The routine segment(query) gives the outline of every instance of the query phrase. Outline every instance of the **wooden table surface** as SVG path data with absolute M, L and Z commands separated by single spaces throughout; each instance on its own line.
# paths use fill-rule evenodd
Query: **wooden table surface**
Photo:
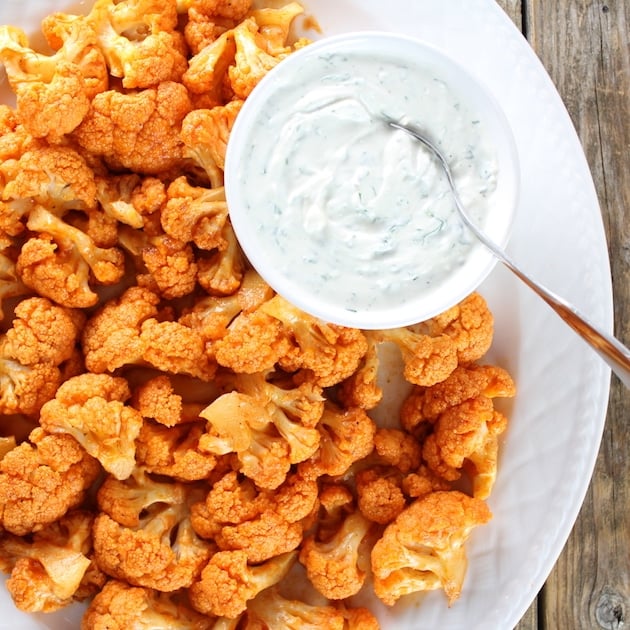
M 522 31 L 548 71 L 567 107 L 582 143 L 596 186 L 609 246 L 615 305 L 615 335 L 630 346 L 630 0 L 497 0 Z M 591 485 L 572 533 L 555 567 L 535 601 L 519 624 L 516 630 L 630 630 L 630 439 L 630 393 L 613 377 L 605 432 Z

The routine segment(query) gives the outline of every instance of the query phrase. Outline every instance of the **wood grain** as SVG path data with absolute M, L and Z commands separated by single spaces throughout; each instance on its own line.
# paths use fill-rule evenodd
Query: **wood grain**
M 521 2 L 498 0 L 500 4 L 523 31 L 550 74 L 568 109 L 582 142 L 598 194 L 609 245 L 615 304 L 615 328 L 617 336 L 630 345 L 630 221 L 625 217 L 630 208 L 630 6 L 627 1 L 594 2 L 583 0 L 525 0 Z M 594 476 L 575 527 L 559 560 L 538 598 L 518 626 L 518 630 L 589 629 L 619 630 L 630 627 L 630 460 L 628 440 L 630 393 L 613 377 L 607 422 Z

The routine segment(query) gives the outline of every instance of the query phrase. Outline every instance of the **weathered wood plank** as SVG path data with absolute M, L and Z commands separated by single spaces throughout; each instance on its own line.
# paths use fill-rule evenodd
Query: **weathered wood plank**
M 630 71 L 630 6 L 628 2 L 595 2 L 584 0 L 526 0 L 525 8 L 527 35 L 561 93 L 577 129 L 591 167 L 601 206 L 608 238 L 616 306 L 616 333 L 626 344 L 630 341 L 630 222 L 623 216 L 630 208 Z M 630 407 L 630 394 L 614 378 L 606 429 L 594 477 L 576 525 L 564 551 L 545 586 L 538 624 L 543 628 L 601 628 L 607 630 L 620 630 L 630 623 L 630 464 L 627 438 L 627 411 Z

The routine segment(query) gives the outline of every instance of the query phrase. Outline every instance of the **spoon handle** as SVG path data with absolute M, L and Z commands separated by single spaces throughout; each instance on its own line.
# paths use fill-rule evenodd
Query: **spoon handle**
M 508 256 L 499 256 L 500 261 L 536 293 L 576 332 L 592 347 L 609 366 L 626 387 L 630 388 L 630 349 L 624 345 L 616 338 L 600 329 L 593 324 L 576 309 L 562 298 L 530 278 L 523 272 L 512 264 Z

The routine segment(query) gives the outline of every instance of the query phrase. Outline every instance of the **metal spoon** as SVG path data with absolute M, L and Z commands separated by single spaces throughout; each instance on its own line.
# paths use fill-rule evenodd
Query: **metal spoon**
M 448 162 L 441 151 L 423 132 L 412 126 L 385 117 L 385 122 L 394 128 L 405 132 L 423 144 L 434 156 L 440 164 L 446 176 L 459 214 L 463 222 L 481 243 L 502 263 L 537 294 L 576 332 L 596 351 L 625 385 L 630 389 L 630 350 L 614 337 L 599 329 L 585 318 L 578 310 L 564 299 L 549 290 L 523 272 L 497 244 L 492 241 L 470 218 L 458 194 Z

